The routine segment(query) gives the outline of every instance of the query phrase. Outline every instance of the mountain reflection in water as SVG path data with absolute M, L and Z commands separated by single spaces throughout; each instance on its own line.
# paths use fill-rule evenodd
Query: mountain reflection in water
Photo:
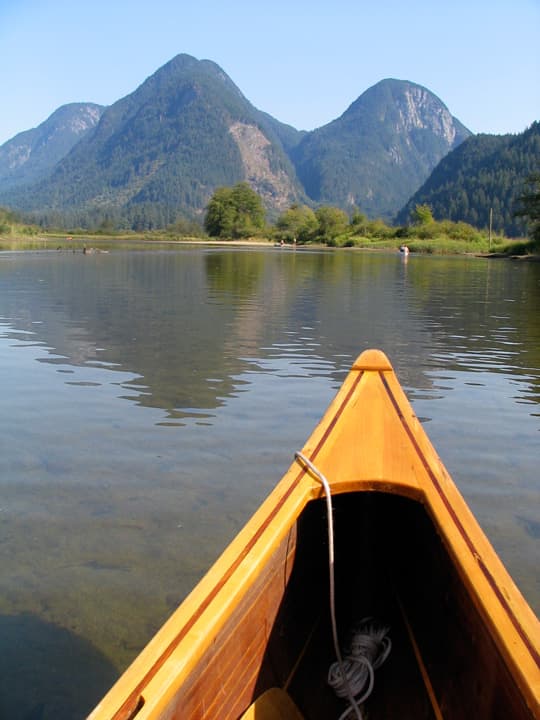
M 187 247 L 173 250 L 121 251 L 90 255 L 56 252 L 0 254 L 0 351 L 2 393 L 0 479 L 2 571 L 0 575 L 0 633 L 22 635 L 16 663 L 4 666 L 0 716 L 15 720 L 37 714 L 42 720 L 83 716 L 192 587 L 280 477 L 321 416 L 356 356 L 368 346 L 384 349 L 446 465 L 530 603 L 540 609 L 540 582 L 537 569 L 540 509 L 537 476 L 540 421 L 540 265 L 452 258 L 401 257 L 397 254 Z M 53 664 L 62 693 L 38 679 L 26 703 L 20 703 L 20 678 L 42 677 Z M 82 668 L 91 675 L 88 693 L 76 699 L 80 683 L 73 679 Z M 23 642 L 26 631 L 37 626 L 34 643 Z M 49 643 L 53 629 L 59 642 Z

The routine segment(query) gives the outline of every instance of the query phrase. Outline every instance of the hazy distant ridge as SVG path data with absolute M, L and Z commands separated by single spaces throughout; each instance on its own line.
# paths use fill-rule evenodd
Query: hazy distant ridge
M 91 130 L 97 125 L 104 108 L 94 103 L 72 103 L 59 108 L 46 120 L 37 127 L 20 133 L 0 147 L 0 188 L 4 189 L 32 183 L 48 175 L 57 163 Z

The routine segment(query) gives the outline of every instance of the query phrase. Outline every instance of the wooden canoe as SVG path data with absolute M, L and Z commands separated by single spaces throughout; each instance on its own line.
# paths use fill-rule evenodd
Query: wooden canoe
M 540 719 L 540 629 L 538 620 L 515 585 L 445 469 L 413 411 L 385 354 L 371 349 L 360 356 L 302 452 L 329 481 L 332 494 L 335 548 L 335 589 L 338 635 L 345 635 L 349 626 L 367 616 L 381 619 L 390 629 L 392 652 L 375 674 L 375 688 L 364 706 L 370 719 Z M 304 463 L 295 458 L 287 473 L 218 560 L 90 715 L 90 720 L 238 719 L 269 720 L 276 718 L 338 718 L 348 703 L 336 697 L 327 684 L 328 667 L 334 661 L 328 596 L 329 572 L 326 507 L 320 480 Z

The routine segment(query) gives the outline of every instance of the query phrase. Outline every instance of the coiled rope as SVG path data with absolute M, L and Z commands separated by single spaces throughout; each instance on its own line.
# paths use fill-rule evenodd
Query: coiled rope
M 349 689 L 358 705 L 364 702 L 372 692 L 374 685 L 374 671 L 384 663 L 391 650 L 391 640 L 388 634 L 389 628 L 377 625 L 371 618 L 365 618 L 353 629 L 347 651 L 341 665 L 337 661 L 330 666 L 328 674 L 328 682 L 338 697 L 349 698 Z M 353 708 L 348 707 L 338 720 L 344 720 Z
M 353 711 L 358 720 L 364 720 L 359 705 L 368 698 L 374 688 L 374 672 L 387 658 L 392 647 L 387 627 L 380 627 L 370 618 L 363 619 L 352 632 L 345 657 L 341 653 L 338 635 L 335 604 L 334 545 L 333 515 L 330 484 L 326 478 L 309 459 L 300 452 L 295 452 L 295 458 L 305 465 L 322 484 L 325 492 L 327 516 L 329 567 L 329 588 L 330 610 L 333 642 L 336 661 L 329 667 L 328 682 L 338 697 L 346 698 L 350 704 L 338 719 L 343 720 Z

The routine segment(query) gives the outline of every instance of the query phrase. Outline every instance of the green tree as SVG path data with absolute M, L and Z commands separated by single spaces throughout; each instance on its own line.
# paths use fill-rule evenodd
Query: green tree
M 245 181 L 232 187 L 221 187 L 215 191 L 208 205 L 204 225 L 206 230 L 210 236 L 229 238 L 244 237 L 255 234 L 264 228 L 265 220 L 265 211 L 260 197 Z
M 431 208 L 428 204 L 417 204 L 411 214 L 413 224 L 418 225 L 426 225 L 432 223 L 434 220 Z
M 167 227 L 167 232 L 172 235 L 182 237 L 198 237 L 203 235 L 201 224 L 195 220 L 184 217 L 180 215 L 176 218 L 174 222 Z
M 313 238 L 318 228 L 318 222 L 315 214 L 312 209 L 304 205 L 293 204 L 290 208 L 283 213 L 277 220 L 276 225 L 279 237 L 286 241 L 292 242 L 296 241 L 301 244 L 308 242 Z
M 318 222 L 318 237 L 321 241 L 329 243 L 334 242 L 338 236 L 344 234 L 349 228 L 349 219 L 345 211 L 335 207 L 329 206 L 322 206 L 314 212 Z
M 355 208 L 351 217 L 350 224 L 354 229 L 356 231 L 360 231 L 364 229 L 368 221 L 366 214 L 361 212 L 358 208 Z
M 207 207 L 204 226 L 209 235 L 215 237 L 232 237 L 235 214 L 232 198 L 232 188 L 228 187 L 221 187 L 215 191 Z
M 525 185 L 527 189 L 518 199 L 520 206 L 514 215 L 526 218 L 528 222 L 531 238 L 536 242 L 540 242 L 540 172 L 536 172 L 531 174 L 527 177 Z
M 251 188 L 247 182 L 241 182 L 233 187 L 232 192 L 232 198 L 236 213 L 235 226 L 233 229 L 237 236 L 246 236 L 257 233 L 265 227 L 265 210 L 260 196 Z

